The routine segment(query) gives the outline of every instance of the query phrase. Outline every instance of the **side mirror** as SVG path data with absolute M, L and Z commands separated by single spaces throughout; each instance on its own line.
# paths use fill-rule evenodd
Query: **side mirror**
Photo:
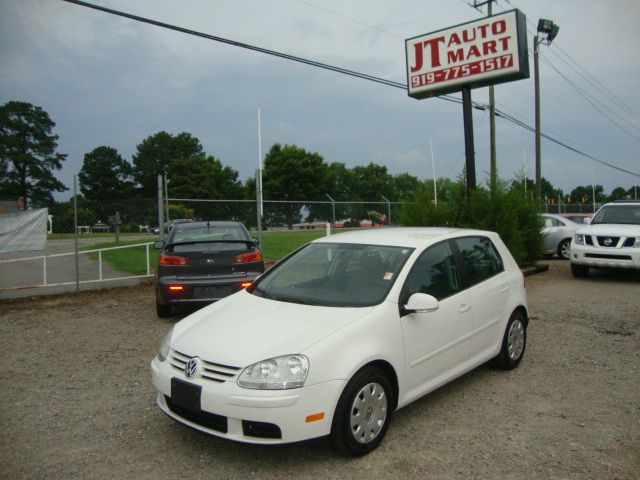
M 430 295 L 422 293 L 414 293 L 409 299 L 407 303 L 403 308 L 409 313 L 423 313 L 432 312 L 438 310 L 439 306 L 438 300 L 434 297 Z
M 257 238 L 252 238 L 253 243 L 254 241 L 255 246 L 259 247 L 260 245 L 259 239 Z
M 589 224 L 591 219 L 589 217 L 585 217 L 583 220 L 584 225 L 585 224 Z
M 153 248 L 158 249 L 162 249 L 164 245 L 164 242 L 162 241 L 157 241 L 153 243 Z

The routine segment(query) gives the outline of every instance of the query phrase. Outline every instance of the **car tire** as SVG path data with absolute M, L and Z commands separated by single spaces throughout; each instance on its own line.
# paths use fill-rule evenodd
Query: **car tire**
M 161 318 L 165 318 L 171 316 L 172 311 L 171 309 L 171 305 L 164 305 L 156 303 L 156 312 L 158 317 Z
M 574 277 L 577 278 L 586 278 L 588 274 L 589 268 L 588 266 L 581 265 L 572 263 L 571 266 L 571 271 Z
M 557 252 L 559 258 L 565 260 L 569 260 L 570 258 L 570 249 L 571 239 L 566 239 L 562 241 L 561 241 L 558 247 Z
M 331 432 L 331 439 L 334 446 L 339 452 L 346 455 L 358 457 L 369 453 L 379 446 L 385 435 L 392 417 L 394 406 L 394 392 L 386 375 L 379 369 L 375 367 L 366 367 L 355 374 L 345 388 L 338 402 L 334 415 Z
M 494 360 L 494 366 L 503 370 L 512 370 L 518 366 L 523 357 L 526 345 L 526 340 L 527 336 L 526 331 L 527 326 L 524 314 L 521 310 L 515 310 L 512 314 L 507 325 L 503 338 L 500 352 Z

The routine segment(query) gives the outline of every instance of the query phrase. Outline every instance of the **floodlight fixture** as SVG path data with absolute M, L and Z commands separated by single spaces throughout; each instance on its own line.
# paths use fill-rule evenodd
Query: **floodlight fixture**
M 544 34 L 547 45 L 549 45 L 557 35 L 559 31 L 559 26 L 555 24 L 552 20 L 540 18 L 538 23 L 537 30 L 538 34 Z

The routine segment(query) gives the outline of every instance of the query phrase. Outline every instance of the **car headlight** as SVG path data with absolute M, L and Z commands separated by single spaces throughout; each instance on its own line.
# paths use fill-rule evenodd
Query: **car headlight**
M 165 335 L 160 345 L 159 350 L 157 354 L 158 359 L 163 363 L 166 359 L 170 350 L 170 342 L 172 338 L 174 326 L 173 325 Z
M 581 234 L 575 234 L 574 241 L 575 244 L 580 245 L 585 245 L 585 235 Z
M 245 388 L 255 389 L 276 390 L 299 388 L 303 386 L 306 379 L 309 367 L 309 361 L 307 357 L 303 355 L 286 355 L 261 361 L 245 368 L 240 375 L 238 379 L 238 385 Z

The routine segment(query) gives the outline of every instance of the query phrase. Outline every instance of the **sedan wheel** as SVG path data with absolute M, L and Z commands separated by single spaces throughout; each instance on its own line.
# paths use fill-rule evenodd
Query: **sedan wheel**
M 571 240 L 569 239 L 564 239 L 560 244 L 558 248 L 558 255 L 561 259 L 568 260 L 570 259 L 570 248 Z
M 338 403 L 334 416 L 331 435 L 335 446 L 340 452 L 355 456 L 365 455 L 374 449 L 381 443 L 389 424 L 394 406 L 393 392 L 387 378 L 382 371 L 374 367 L 368 367 L 357 373 L 347 385 Z

